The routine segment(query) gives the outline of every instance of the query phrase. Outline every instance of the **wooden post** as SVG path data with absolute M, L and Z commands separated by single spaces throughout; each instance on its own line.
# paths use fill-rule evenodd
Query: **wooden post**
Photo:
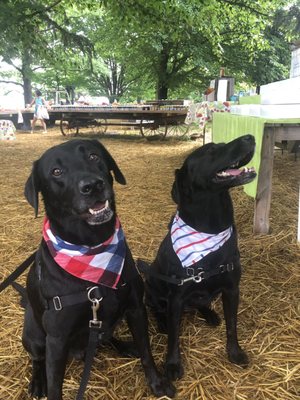
M 298 232 L 297 239 L 300 244 L 300 181 L 299 183 L 299 193 L 298 208 Z
M 269 219 L 271 198 L 273 167 L 274 152 L 275 138 L 275 128 L 265 126 L 263 136 L 261 154 L 261 160 L 258 178 L 257 195 L 256 193 L 254 216 L 254 234 L 269 234 Z

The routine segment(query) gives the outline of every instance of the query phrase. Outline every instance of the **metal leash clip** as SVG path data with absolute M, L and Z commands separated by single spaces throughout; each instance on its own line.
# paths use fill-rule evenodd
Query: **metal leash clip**
M 88 296 L 89 302 L 90 300 L 92 304 L 91 308 L 92 308 L 93 319 L 89 321 L 89 327 L 92 328 L 96 328 L 100 329 L 102 326 L 102 321 L 99 320 L 97 314 L 97 312 L 100 306 L 100 303 L 103 299 L 103 297 L 99 298 L 99 299 L 95 297 L 93 299 L 91 296 L 92 291 L 95 289 L 97 289 L 96 285 L 95 287 L 93 287 L 89 288 L 88 292 Z
M 194 278 L 194 280 L 196 283 L 200 283 L 204 278 L 204 271 L 200 271 Z
M 181 286 L 185 283 L 192 280 L 193 281 L 196 283 L 200 283 L 204 278 L 204 271 L 200 271 L 197 275 L 188 277 L 189 278 L 181 279 L 180 283 L 178 283 L 178 286 Z
M 95 299 L 92 300 L 92 307 L 93 319 L 89 321 L 89 327 L 91 328 L 93 328 L 91 327 L 100 329 L 102 326 L 102 321 L 98 320 L 97 313 L 98 310 L 100 305 L 100 301 L 103 299 L 101 297 L 101 300 Z

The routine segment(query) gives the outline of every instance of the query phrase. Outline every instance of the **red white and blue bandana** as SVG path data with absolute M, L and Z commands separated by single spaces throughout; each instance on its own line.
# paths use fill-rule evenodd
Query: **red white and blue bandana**
M 179 216 L 177 212 L 174 218 L 171 229 L 171 237 L 173 248 L 183 267 L 188 267 L 196 263 L 209 254 L 219 249 L 230 237 L 232 233 L 232 227 L 229 228 L 217 234 L 210 234 L 202 232 L 198 232 L 184 222 Z
M 124 264 L 126 252 L 125 239 L 123 231 L 118 218 L 116 218 L 115 232 L 108 240 L 96 246 L 92 247 L 81 245 L 76 245 L 69 243 L 54 235 L 51 230 L 49 220 L 46 218 L 44 222 L 43 231 L 43 236 L 50 253 L 57 264 L 67 272 L 74 276 L 84 280 L 107 286 L 112 288 L 116 288 L 120 278 Z

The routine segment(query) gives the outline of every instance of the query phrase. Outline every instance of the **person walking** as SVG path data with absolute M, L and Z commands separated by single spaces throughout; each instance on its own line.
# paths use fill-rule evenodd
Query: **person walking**
M 34 112 L 34 117 L 31 124 L 31 133 L 33 133 L 34 128 L 36 124 L 37 120 L 40 120 L 42 124 L 44 130 L 43 133 L 47 133 L 47 128 L 44 119 L 49 119 L 49 117 L 46 106 L 46 103 L 44 99 L 40 90 L 36 90 L 35 95 L 36 95 L 34 99 L 32 101 L 29 106 L 30 108 L 34 103 L 35 107 Z

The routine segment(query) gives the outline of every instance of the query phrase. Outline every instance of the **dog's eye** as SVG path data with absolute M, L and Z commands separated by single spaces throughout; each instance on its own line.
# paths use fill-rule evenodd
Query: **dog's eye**
M 98 161 L 99 160 L 99 156 L 93 153 L 89 155 L 89 160 L 94 161 Z
M 59 168 L 54 168 L 52 171 L 52 175 L 55 176 L 60 176 L 62 174 L 62 170 Z

